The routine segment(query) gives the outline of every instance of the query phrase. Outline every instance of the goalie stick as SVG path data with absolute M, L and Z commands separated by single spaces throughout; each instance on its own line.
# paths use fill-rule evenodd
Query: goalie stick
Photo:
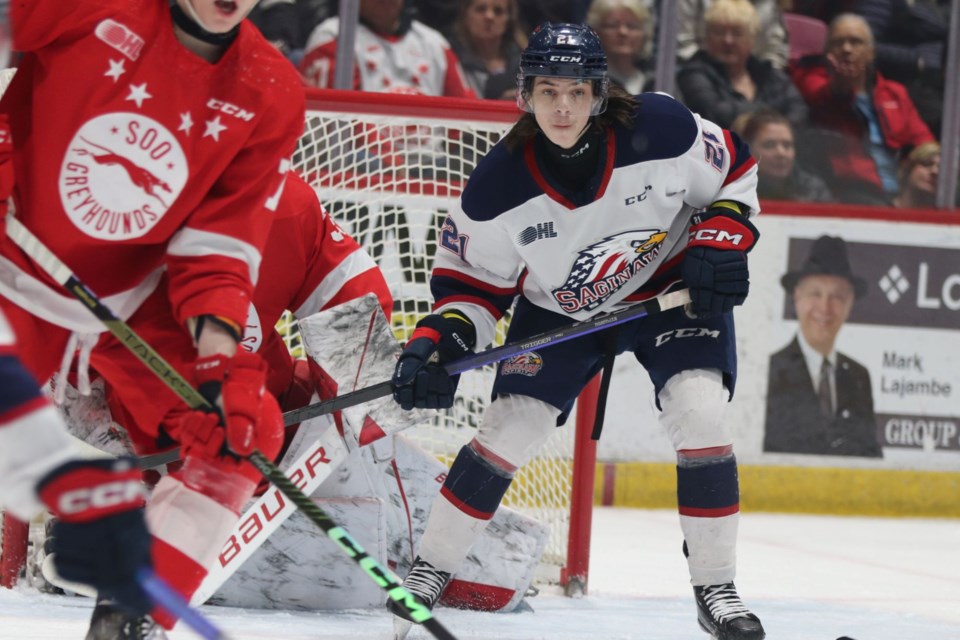
M 202 395 L 122 320 L 115 315 L 70 269 L 12 214 L 6 216 L 7 235 L 49 275 L 78 299 L 139 359 L 158 376 L 193 409 L 213 408 Z M 260 473 L 278 488 L 312 521 L 319 527 L 385 591 L 392 600 L 398 604 L 417 622 L 422 625 L 438 640 L 457 640 L 434 616 L 431 611 L 420 603 L 403 587 L 399 578 L 369 555 L 349 534 L 316 505 L 275 465 L 257 449 L 247 458 Z
M 448 363 L 444 367 L 451 376 L 501 361 L 509 357 L 570 340 L 607 328 L 684 305 L 691 301 L 688 289 L 681 289 L 630 306 L 621 310 L 600 315 L 585 321 L 576 322 L 556 330 L 537 334 L 526 339 L 485 350 Z M 284 413 L 284 424 L 288 426 L 306 420 L 338 411 L 384 397 L 392 393 L 391 380 L 382 382 Z M 149 468 L 163 465 L 178 460 L 179 449 L 139 457 L 141 465 Z

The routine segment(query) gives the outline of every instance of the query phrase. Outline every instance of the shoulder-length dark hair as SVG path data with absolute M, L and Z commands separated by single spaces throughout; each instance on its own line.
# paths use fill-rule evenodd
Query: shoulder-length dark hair
M 635 110 L 639 103 L 638 99 L 618 85 L 611 83 L 608 91 L 607 104 L 605 111 L 601 115 L 591 117 L 590 126 L 602 129 L 617 123 L 629 128 L 633 128 Z M 533 113 L 525 112 L 505 136 L 504 143 L 510 151 L 518 148 L 533 138 L 540 130 Z

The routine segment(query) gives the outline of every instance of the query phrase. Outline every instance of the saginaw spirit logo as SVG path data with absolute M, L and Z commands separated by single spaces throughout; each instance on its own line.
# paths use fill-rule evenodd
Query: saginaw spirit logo
M 182 191 L 188 176 L 188 167 L 186 157 L 178 141 L 163 125 L 148 117 L 134 113 L 112 113 L 96 117 L 83 124 L 70 143 L 62 164 L 58 184 L 62 204 L 67 215 L 78 229 L 89 236 L 99 239 L 119 241 L 142 237 L 155 227 Z
M 583 310 L 592 310 L 600 306 L 612 295 L 631 280 L 633 276 L 658 257 L 667 233 L 656 229 L 626 231 L 603 239 L 580 251 L 565 282 L 551 293 L 564 312 L 573 313 Z
M 506 375 L 517 374 L 532 377 L 538 374 L 542 368 L 543 364 L 542 358 L 538 353 L 531 351 L 508 358 L 501 364 L 501 375 Z

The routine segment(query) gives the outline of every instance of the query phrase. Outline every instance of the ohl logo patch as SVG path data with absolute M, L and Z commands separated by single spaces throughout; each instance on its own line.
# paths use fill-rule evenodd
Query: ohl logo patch
M 554 298 L 565 312 L 574 313 L 583 310 L 592 310 L 600 306 L 612 295 L 624 286 L 642 269 L 653 262 L 659 255 L 667 233 L 658 229 L 643 229 L 626 231 L 612 236 L 608 236 L 580 251 L 564 284 L 552 291 Z
M 501 375 L 508 375 L 517 374 L 532 377 L 538 374 L 542 368 L 543 364 L 542 357 L 537 353 L 532 351 L 511 357 L 503 361 L 501 365 Z
M 163 125 L 148 117 L 134 113 L 112 113 L 99 116 L 83 124 L 70 142 L 61 167 L 58 184 L 62 204 L 67 215 L 79 230 L 94 238 L 118 241 L 142 237 L 155 227 L 182 191 L 189 173 L 186 157 L 178 141 Z

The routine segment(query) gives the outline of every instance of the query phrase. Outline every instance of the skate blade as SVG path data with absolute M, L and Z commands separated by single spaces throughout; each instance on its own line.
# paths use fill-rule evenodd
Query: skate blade
M 410 621 L 394 616 L 394 631 L 393 640 L 405 640 L 412 628 L 414 623 Z

